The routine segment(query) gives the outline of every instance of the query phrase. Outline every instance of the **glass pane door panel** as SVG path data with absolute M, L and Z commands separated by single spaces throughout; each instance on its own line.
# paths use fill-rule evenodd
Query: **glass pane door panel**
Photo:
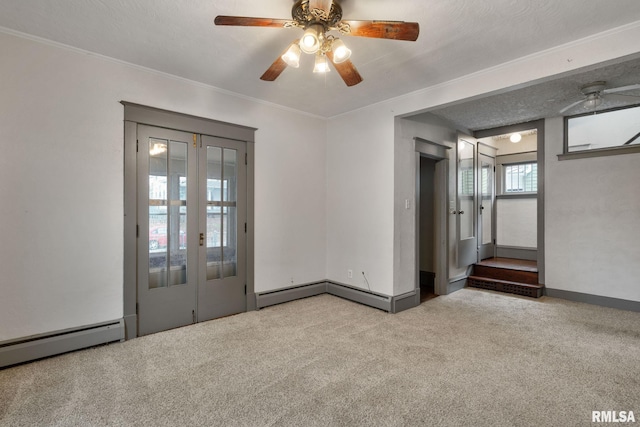
M 459 152 L 458 157 L 458 187 L 459 209 L 458 213 L 460 224 L 460 240 L 470 238 L 475 237 L 474 222 L 474 205 L 475 187 L 474 164 L 474 157 L 475 149 L 474 145 L 464 140 L 460 140 L 458 148 Z
M 237 150 L 211 146 L 207 146 L 207 210 L 206 229 L 207 265 L 206 272 L 207 280 L 220 279 L 236 275 L 237 263 L 236 259 L 237 225 L 237 214 L 236 210 L 237 198 Z
M 223 262 L 223 277 L 235 276 L 237 267 L 236 255 L 237 249 L 237 192 L 237 150 L 224 148 L 223 153 L 223 181 L 224 185 L 223 200 L 222 232 L 224 237 Z
M 493 215 L 492 211 L 493 205 L 493 165 L 483 161 L 481 164 L 481 204 L 482 208 L 481 212 L 482 218 L 482 244 L 488 244 L 492 243 L 492 219 Z
M 206 272 L 207 280 L 218 279 L 222 278 L 222 273 L 221 269 L 222 261 L 223 236 L 222 229 L 222 219 L 223 215 L 222 206 L 223 185 L 222 176 L 222 148 L 208 146 L 206 151 L 207 155 L 207 174 L 206 181 L 207 189 L 206 193 L 207 197 L 206 220 L 206 246 L 207 250 L 206 261 Z
M 186 174 L 187 156 L 187 143 L 154 139 L 150 139 L 149 144 L 149 288 L 156 288 L 186 284 L 187 280 L 186 267 L 187 205 L 187 178 Z

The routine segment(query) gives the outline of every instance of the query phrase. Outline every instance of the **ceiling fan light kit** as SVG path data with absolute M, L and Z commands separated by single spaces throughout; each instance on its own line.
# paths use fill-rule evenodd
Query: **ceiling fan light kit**
M 298 68 L 301 52 L 316 55 L 314 73 L 325 73 L 330 70 L 328 62 L 332 63 L 347 86 L 354 86 L 363 80 L 350 59 L 352 51 L 342 41 L 328 32 L 336 31 L 343 35 L 411 41 L 416 41 L 419 34 L 419 24 L 413 22 L 391 21 L 374 21 L 342 20 L 342 9 L 336 0 L 297 0 L 292 9 L 292 20 L 227 16 L 221 15 L 215 18 L 215 25 L 250 26 L 281 28 L 299 28 L 304 30 L 302 37 L 292 43 L 260 78 L 266 81 L 274 81 L 287 67 Z
M 594 111 L 602 104 L 604 99 L 611 100 L 615 100 L 626 104 L 640 98 L 640 96 L 631 94 L 619 94 L 619 92 L 631 91 L 640 89 L 640 84 L 636 84 L 606 89 L 606 81 L 597 81 L 585 84 L 580 89 L 584 99 L 573 102 L 558 112 L 562 114 L 580 105 L 587 110 Z

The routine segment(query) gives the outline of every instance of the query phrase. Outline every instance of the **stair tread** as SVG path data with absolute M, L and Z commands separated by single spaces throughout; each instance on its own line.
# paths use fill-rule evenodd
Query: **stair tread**
M 507 258 L 489 258 L 476 263 L 475 265 L 491 268 L 531 272 L 538 273 L 537 262 L 533 261 L 525 260 L 519 260 Z
M 477 280 L 493 282 L 507 284 L 517 285 L 527 287 L 538 288 L 542 288 L 545 286 L 541 284 L 531 284 L 519 282 L 505 280 L 488 277 L 478 276 L 472 275 L 467 278 L 474 280 Z

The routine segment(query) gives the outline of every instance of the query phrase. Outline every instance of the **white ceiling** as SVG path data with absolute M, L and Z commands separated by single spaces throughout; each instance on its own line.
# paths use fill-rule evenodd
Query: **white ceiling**
M 215 15 L 230 15 L 289 19 L 293 0 L 0 0 L 0 27 L 28 34 L 217 87 L 221 89 L 324 117 L 333 116 L 434 85 L 587 36 L 640 20 L 640 1 L 634 0 L 486 0 L 345 0 L 341 2 L 344 19 L 416 21 L 421 29 L 418 42 L 409 42 L 353 37 L 342 38 L 353 51 L 352 60 L 364 79 L 363 83 L 348 89 L 335 71 L 325 76 L 311 73 L 311 57 L 304 58 L 299 69 L 288 69 L 274 82 L 265 82 L 258 79 L 290 42 L 301 35 L 301 29 L 287 29 L 238 27 L 217 27 L 212 23 Z

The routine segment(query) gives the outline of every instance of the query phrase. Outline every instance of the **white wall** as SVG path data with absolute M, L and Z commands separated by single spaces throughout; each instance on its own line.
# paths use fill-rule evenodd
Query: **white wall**
M 209 87 L 58 46 L 0 33 L 0 153 L 0 237 L 1 296 L 0 301 L 0 341 L 121 318 L 123 309 L 123 114 L 122 100 L 257 128 L 255 151 L 255 289 L 260 292 L 296 284 L 325 279 L 326 191 L 325 120 L 228 95 Z
M 546 287 L 636 301 L 640 301 L 640 192 L 638 186 L 640 182 L 640 154 L 632 154 L 582 159 L 559 161 L 557 155 L 563 152 L 563 118 L 555 118 L 546 120 L 545 131 L 545 158 L 546 166 L 545 209 Z
M 327 129 L 327 279 L 357 287 L 388 295 L 393 295 L 393 207 L 391 201 L 394 192 L 393 187 L 394 128 L 392 116 L 382 110 L 371 114 L 355 114 L 333 119 Z M 350 268 L 353 272 L 353 278 L 349 279 L 346 273 Z M 363 270 L 370 285 L 363 278 Z
M 537 248 L 537 198 L 502 198 L 497 200 L 496 207 L 496 245 L 523 248 Z

